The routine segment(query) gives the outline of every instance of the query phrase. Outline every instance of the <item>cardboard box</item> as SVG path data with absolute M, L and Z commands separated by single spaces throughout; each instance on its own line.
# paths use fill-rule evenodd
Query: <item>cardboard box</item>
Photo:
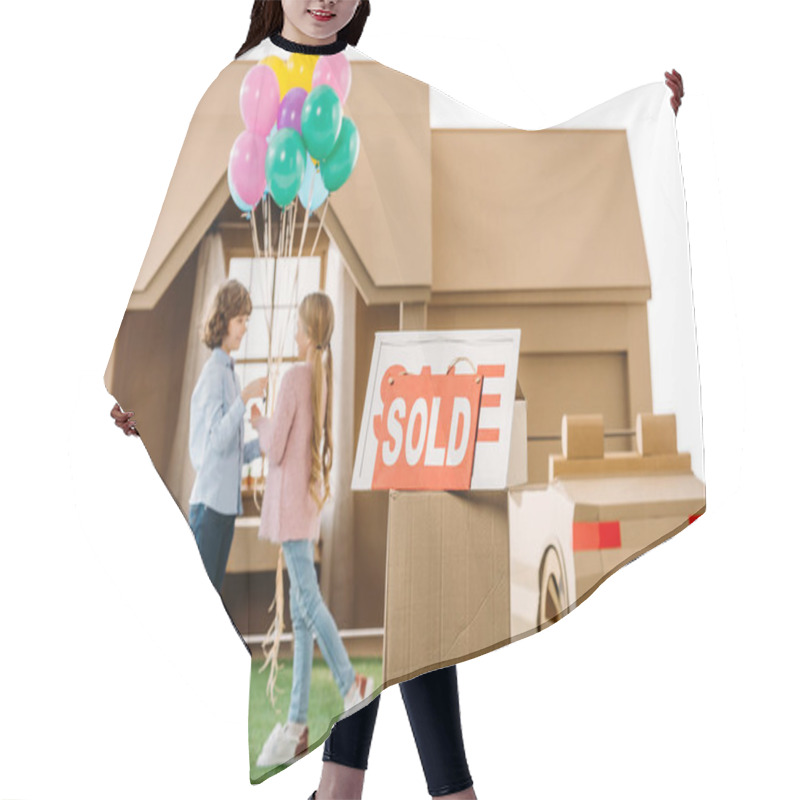
M 655 472 L 691 472 L 691 457 L 689 453 L 659 454 L 645 456 L 631 452 L 611 452 L 600 458 L 569 459 L 552 453 L 549 458 L 549 481 L 559 478 L 605 475 L 645 474 Z
M 528 480 L 527 422 L 527 404 L 519 382 L 517 380 L 512 420 L 510 450 L 506 484 L 510 487 L 525 484 Z
M 690 515 L 684 516 L 675 516 L 630 520 L 623 520 L 621 524 L 622 546 L 643 550 L 673 535 L 688 524 Z
M 648 413 L 639 413 L 636 420 L 636 440 L 637 452 L 643 456 L 671 454 L 677 454 L 677 435 L 676 416 L 672 414 L 657 415 Z
M 602 459 L 604 455 L 604 427 L 602 415 L 598 414 L 586 415 L 563 415 L 562 420 L 562 456 L 567 459 Z
M 577 466 L 577 474 L 558 477 L 545 486 L 523 486 L 509 492 L 511 562 L 511 603 L 512 637 L 536 628 L 543 580 L 542 571 L 549 553 L 558 552 L 564 572 L 562 608 L 571 609 L 588 597 L 610 573 L 677 532 L 705 507 L 705 486 L 691 471 L 688 454 L 642 456 L 637 453 L 606 454 L 603 459 L 587 458 L 560 459 L 564 464 Z
M 599 584 L 605 574 L 600 550 L 588 551 L 574 551 L 575 589 L 574 603 L 579 601 Z
M 638 555 L 640 548 L 630 548 L 621 547 L 617 548 L 612 548 L 604 549 L 600 551 L 604 574 L 609 573 L 622 563 Z
M 561 575 L 563 610 L 567 610 L 570 598 L 574 598 L 574 571 L 572 567 L 572 527 L 573 507 L 567 498 L 543 485 L 528 485 L 509 490 L 509 531 L 512 637 L 521 636 L 538 629 L 543 572 L 551 550 L 554 554 Z M 602 569 L 598 556 L 597 569 Z
M 575 605 L 578 605 L 594 592 L 606 577 L 607 573 L 602 569 L 598 572 L 576 573 L 576 596 Z
M 509 486 L 503 490 L 450 492 L 432 491 L 390 491 L 389 498 L 386 594 L 385 599 L 384 676 L 388 683 L 409 679 L 420 673 L 479 655 L 539 629 L 545 571 L 553 578 L 557 605 L 564 614 L 590 595 L 611 572 L 674 533 L 705 506 L 705 486 L 692 472 L 688 454 L 664 452 L 607 454 L 597 458 L 602 432 L 602 417 L 596 416 L 565 420 L 562 445 L 569 458 L 555 457 L 550 461 L 563 467 L 548 485 L 525 484 L 527 456 L 526 402 L 517 386 L 507 475 Z M 655 451 L 669 451 L 671 422 L 645 419 L 641 428 L 645 447 Z M 584 536 L 576 550 L 575 537 L 586 531 L 575 524 L 596 523 L 600 534 L 594 544 Z M 603 526 L 614 528 L 616 537 L 603 536 Z
M 620 476 L 572 478 L 559 481 L 557 485 L 568 495 L 574 505 L 574 520 L 579 521 L 612 520 L 620 521 L 667 517 L 682 517 L 687 519 L 705 505 L 705 488 L 703 483 L 690 472 L 680 473 L 649 474 Z
M 389 683 L 407 679 L 425 671 L 456 662 L 507 642 L 510 636 L 508 515 L 506 491 L 459 492 L 417 491 L 411 492 L 390 491 L 389 499 L 384 654 L 384 679 Z

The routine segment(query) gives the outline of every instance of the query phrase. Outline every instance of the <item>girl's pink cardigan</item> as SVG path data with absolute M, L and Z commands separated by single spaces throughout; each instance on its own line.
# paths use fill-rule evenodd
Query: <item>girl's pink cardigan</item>
M 320 527 L 319 510 L 309 491 L 311 469 L 312 401 L 312 368 L 309 362 L 300 362 L 289 369 L 282 379 L 274 411 L 270 417 L 259 417 L 253 425 L 258 432 L 261 450 L 266 454 L 268 465 L 258 538 L 278 542 L 301 539 L 318 539 Z M 322 392 L 324 402 L 327 387 Z

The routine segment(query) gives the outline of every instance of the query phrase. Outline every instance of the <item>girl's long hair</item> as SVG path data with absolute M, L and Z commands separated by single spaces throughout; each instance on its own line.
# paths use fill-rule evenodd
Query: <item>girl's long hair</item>
M 333 376 L 332 353 L 330 343 L 334 325 L 334 311 L 332 302 L 327 294 L 319 291 L 305 296 L 298 307 L 298 316 L 311 343 L 312 391 L 313 422 L 312 427 L 312 462 L 309 489 L 320 510 L 330 496 L 330 473 L 332 464 L 333 448 L 332 428 L 333 422 Z M 325 493 L 320 497 L 318 489 L 321 480 Z M 327 386 L 326 399 L 322 398 Z
M 235 59 L 257 45 L 265 39 L 275 33 L 281 33 L 284 22 L 283 10 L 280 0 L 255 0 L 252 7 L 250 27 L 245 41 L 236 54 Z M 358 42 L 370 11 L 370 0 L 361 0 L 351 20 L 337 33 L 337 39 L 345 39 L 351 46 L 355 46 Z

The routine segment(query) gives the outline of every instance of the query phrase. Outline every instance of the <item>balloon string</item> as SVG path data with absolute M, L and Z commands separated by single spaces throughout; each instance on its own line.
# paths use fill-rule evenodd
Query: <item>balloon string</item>
M 284 240 L 281 256 L 285 258 L 287 254 L 287 250 L 290 245 L 289 239 L 290 241 L 291 233 L 293 228 L 292 219 L 293 203 L 287 206 L 287 221 L 286 234 Z
M 275 311 L 275 298 L 277 279 L 277 270 L 278 254 L 284 250 L 286 238 L 286 226 L 288 214 L 284 207 L 281 211 L 281 219 L 279 241 L 277 251 L 274 257 L 273 264 L 272 298 L 271 301 L 271 313 L 269 329 L 269 350 L 268 365 L 270 384 L 274 384 L 273 378 L 277 377 L 274 360 L 272 346 L 274 329 Z M 270 414 L 274 408 L 275 402 L 275 392 L 270 392 L 269 397 Z
M 262 207 L 263 235 L 264 242 L 263 257 L 263 274 L 266 281 L 269 268 L 269 259 L 272 249 L 271 205 L 268 193 L 264 193 Z M 266 465 L 266 456 L 262 452 L 261 459 L 261 482 L 255 484 L 253 495 L 254 504 L 260 515 L 261 510 L 263 493 L 265 489 Z M 263 399 L 265 412 L 267 408 L 269 393 L 269 380 L 265 395 Z M 269 310 L 265 305 L 264 310 L 266 328 L 269 322 Z M 269 378 L 269 366 L 267 366 L 267 378 Z M 251 269 L 251 278 L 254 271 Z M 254 269 L 258 267 L 255 263 Z
M 288 264 L 293 248 L 296 215 L 298 202 L 296 196 L 291 205 L 288 220 L 289 230 L 286 237 L 287 242 L 284 254 L 285 264 L 288 269 Z M 280 335 L 277 354 L 276 355 L 276 376 L 279 374 L 284 360 L 284 348 L 287 330 L 290 324 L 291 316 L 289 316 L 280 328 Z
M 286 218 L 285 225 L 284 234 L 280 249 L 280 253 L 281 259 L 285 257 L 286 248 L 286 244 L 290 227 L 289 223 L 291 219 L 291 205 L 287 205 L 284 211 Z
M 249 217 L 254 253 L 256 258 L 260 257 L 260 251 L 257 228 L 256 225 L 255 214 L 250 213 Z
M 297 257 L 295 264 L 293 283 L 291 293 L 291 303 L 292 307 L 297 307 L 299 275 L 302 255 L 307 232 L 309 219 L 311 212 L 308 210 L 311 205 L 313 194 L 314 182 L 316 175 L 316 169 L 312 175 L 308 200 L 305 210 L 301 237 Z M 284 346 L 287 329 L 289 326 L 289 321 L 282 331 L 280 351 L 281 357 L 285 351 Z
M 305 212 L 301 237 L 298 253 L 297 264 L 299 270 L 300 261 L 302 254 L 307 232 L 309 218 L 311 213 L 309 209 L 310 209 L 312 202 L 314 183 L 316 175 L 316 170 L 313 171 L 310 185 L 308 201 L 305 207 Z
M 275 271 L 276 265 L 273 263 L 273 275 L 271 297 L 271 302 L 269 307 L 265 307 L 266 323 L 268 335 L 268 348 L 267 377 L 269 380 L 270 376 L 272 345 L 272 318 L 274 314 L 275 284 Z M 273 257 L 272 246 L 272 240 L 271 203 L 267 200 L 267 211 L 266 215 L 267 225 L 266 235 L 269 241 L 267 254 L 265 254 L 264 263 L 264 272 L 265 286 L 268 281 L 269 273 L 269 260 Z M 270 396 L 270 383 L 268 379 L 267 394 L 265 401 L 265 412 L 269 404 Z M 274 258 L 277 258 L 277 254 L 274 254 Z
M 269 383 L 271 363 L 271 320 L 274 308 L 275 273 L 276 265 L 277 264 L 273 263 L 272 296 L 271 303 L 271 307 L 265 304 L 265 326 L 267 330 L 269 338 L 269 351 L 267 365 L 267 374 L 268 382 L 265 400 L 265 412 L 267 411 L 271 392 Z M 273 250 L 273 237 L 272 214 L 271 212 L 272 204 L 267 198 L 267 231 L 266 235 L 268 239 L 267 253 L 264 259 L 264 282 L 265 289 L 269 282 L 269 260 L 277 258 L 277 252 Z
M 297 209 L 298 205 L 297 198 L 295 198 L 292 203 L 291 212 L 291 220 L 289 240 L 286 253 L 285 254 L 287 258 L 291 257 L 293 249 L 294 235 L 295 234 Z
M 294 233 L 296 225 L 295 223 L 298 203 L 296 196 L 287 215 L 287 223 L 290 229 L 284 238 L 285 244 L 284 253 L 284 257 L 287 262 L 290 259 L 293 248 Z M 280 331 L 280 337 L 278 350 L 275 359 L 275 370 L 276 378 L 281 368 L 284 358 L 284 348 L 286 337 L 286 333 L 291 321 L 290 316 Z
M 271 208 L 272 204 L 268 197 L 266 201 L 266 217 L 268 233 L 268 241 L 267 248 L 270 255 L 272 254 L 272 221 Z
M 320 217 L 318 228 L 314 242 L 312 246 L 310 255 L 313 256 L 315 252 L 316 248 L 323 226 L 325 215 L 330 199 L 330 195 L 328 195 L 325 200 L 322 213 Z
M 292 307 L 297 306 L 297 302 L 300 262 L 300 254 L 302 251 L 303 241 L 305 237 L 308 219 L 308 211 L 304 223 L 303 236 L 301 242 L 301 249 L 296 262 L 293 285 L 291 295 Z M 322 229 L 322 224 L 328 204 L 329 197 L 326 197 L 325 203 L 316 236 L 309 257 L 313 257 L 314 252 Z M 280 349 L 283 353 L 283 342 Z M 309 207 L 311 202 L 309 198 Z M 312 184 L 312 192 L 313 190 L 313 182 Z
M 295 265 L 293 284 L 290 299 L 291 307 L 294 308 L 298 305 L 297 300 L 297 294 L 299 267 L 299 258 Z M 280 349 L 280 353 L 279 358 L 282 364 L 283 353 L 285 352 L 285 343 L 287 330 L 289 329 L 291 321 L 291 316 L 287 321 L 281 332 Z

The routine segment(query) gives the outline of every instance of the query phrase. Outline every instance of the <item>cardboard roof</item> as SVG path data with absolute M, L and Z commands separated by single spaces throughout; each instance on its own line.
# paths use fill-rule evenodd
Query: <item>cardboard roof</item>
M 552 130 L 535 132 L 512 129 L 431 129 L 428 85 L 373 61 L 355 61 L 351 94 L 343 110 L 357 122 L 361 143 L 359 158 L 348 184 L 332 195 L 324 225 L 341 251 L 366 303 L 430 300 L 431 293 L 513 291 L 639 290 L 645 299 L 649 296 L 650 281 L 625 131 Z M 243 128 L 238 105 L 239 85 L 253 61 L 233 61 L 221 72 L 198 104 L 182 148 L 155 229 L 131 297 L 129 309 L 149 309 L 155 305 L 229 199 L 226 171 L 231 145 Z
M 640 289 L 649 298 L 650 279 L 626 132 L 622 130 L 542 130 L 433 130 L 434 292 L 539 290 Z
M 383 286 L 422 287 L 427 295 L 432 273 L 431 222 L 430 130 L 427 85 L 375 62 L 354 62 L 353 88 L 343 111 L 357 122 L 361 141 L 360 157 L 345 190 L 333 193 L 325 222 L 346 258 L 363 293 Z M 231 146 L 244 127 L 239 110 L 239 89 L 244 76 L 254 63 L 250 61 L 233 61 L 220 74 L 202 97 L 191 122 L 128 307 L 147 309 L 154 306 L 228 200 L 227 167 Z

